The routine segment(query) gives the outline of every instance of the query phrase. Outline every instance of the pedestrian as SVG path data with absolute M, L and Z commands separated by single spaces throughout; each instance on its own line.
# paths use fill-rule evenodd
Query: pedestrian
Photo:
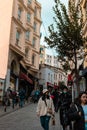
M 6 91 L 3 98 L 3 100 L 4 112 L 6 112 L 8 104 L 8 99 Z
M 20 88 L 19 93 L 19 106 L 22 107 L 24 106 L 24 101 L 25 103 L 24 99 L 25 101 L 25 90 L 22 88 Z
M 65 129 L 69 126 L 71 130 L 71 123 L 68 119 L 67 113 L 70 107 L 70 105 L 72 102 L 72 97 L 68 90 L 69 89 L 65 86 L 63 89 L 63 91 L 59 96 L 58 103 L 57 101 L 58 105 L 57 104 L 60 116 L 60 123 L 62 126 L 63 130 L 67 130 Z
M 12 97 L 11 95 L 12 99 L 12 107 L 14 110 L 14 106 L 16 105 L 16 98 L 17 94 L 15 90 L 12 91 Z
M 55 112 L 58 112 L 57 108 L 57 104 L 59 95 L 58 90 L 55 88 L 51 95 L 51 97 L 52 97 L 55 109 Z
M 69 120 L 74 121 L 73 124 L 73 130 L 87 130 L 87 93 L 85 92 L 81 92 L 79 95 L 79 96 L 72 106 L 71 107 L 68 112 Z
M 49 130 L 49 122 L 52 114 L 53 116 L 54 114 L 54 107 L 52 98 L 50 98 L 49 93 L 50 92 L 46 89 L 43 89 L 43 93 L 38 102 L 37 109 L 37 114 L 40 118 L 40 122 L 42 127 L 43 127 L 44 130 Z

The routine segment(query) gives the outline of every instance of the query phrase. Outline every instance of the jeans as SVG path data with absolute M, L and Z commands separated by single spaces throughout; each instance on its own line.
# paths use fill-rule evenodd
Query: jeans
M 24 99 L 20 99 L 19 106 L 22 107 L 24 106 Z
M 49 130 L 49 126 L 50 116 L 44 115 L 46 116 L 41 116 L 40 119 L 41 125 L 44 129 L 45 130 Z

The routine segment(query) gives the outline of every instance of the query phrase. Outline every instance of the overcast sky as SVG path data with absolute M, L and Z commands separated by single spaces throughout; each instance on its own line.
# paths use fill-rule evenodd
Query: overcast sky
M 41 31 L 42 35 L 41 40 L 41 44 L 46 45 L 46 43 L 44 41 L 44 36 L 48 35 L 48 26 L 52 24 L 54 22 L 53 19 L 53 18 L 55 15 L 52 8 L 54 5 L 54 0 L 37 0 L 41 5 L 42 8 L 41 13 L 42 22 Z M 67 7 L 68 0 L 61 0 L 61 2 L 65 4 Z M 50 51 L 47 51 L 47 53 L 50 53 Z M 54 53 L 53 49 L 52 52 Z

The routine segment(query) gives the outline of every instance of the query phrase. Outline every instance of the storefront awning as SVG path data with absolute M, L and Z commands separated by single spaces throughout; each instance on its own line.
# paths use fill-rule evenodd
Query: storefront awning
M 47 86 L 54 87 L 54 85 L 52 83 L 48 82 L 47 81 Z
M 54 84 L 54 89 L 56 89 L 60 87 L 56 85 L 55 86 Z
M 33 84 L 33 82 L 27 75 L 22 72 L 21 72 L 19 77 L 21 78 L 19 79 L 23 79 L 27 81 L 32 84 Z

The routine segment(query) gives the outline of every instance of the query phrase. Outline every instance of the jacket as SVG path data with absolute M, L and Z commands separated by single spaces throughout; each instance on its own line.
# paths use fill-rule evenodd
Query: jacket
M 85 130 L 85 121 L 83 109 L 81 105 L 79 104 L 76 104 L 72 105 L 68 112 L 68 117 L 70 121 L 74 121 L 74 130 Z M 79 112 L 81 112 L 81 115 L 79 115 Z
M 60 110 L 60 121 L 61 125 L 66 126 L 70 124 L 70 120 L 69 122 L 67 115 L 68 109 L 70 108 L 71 100 L 72 102 L 71 98 L 72 99 L 70 94 L 69 93 L 65 93 L 67 94 L 62 93 L 59 98 L 58 106 Z
M 44 115 L 52 116 L 50 115 L 52 114 L 48 113 L 48 109 L 52 108 L 50 109 L 52 109 L 52 113 L 54 114 L 54 107 L 53 102 L 51 98 L 50 99 L 46 99 L 46 103 L 45 105 L 45 101 L 41 99 L 43 98 L 41 97 L 38 102 L 37 109 L 36 111 L 39 116 L 46 116 Z M 47 107 L 46 105 L 47 103 Z

